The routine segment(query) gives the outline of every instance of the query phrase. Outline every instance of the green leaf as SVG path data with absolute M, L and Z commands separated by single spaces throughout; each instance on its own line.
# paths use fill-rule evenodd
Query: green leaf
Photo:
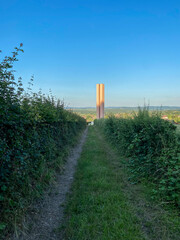
M 0 223 L 0 230 L 4 230 L 6 228 L 6 224 L 2 223 Z

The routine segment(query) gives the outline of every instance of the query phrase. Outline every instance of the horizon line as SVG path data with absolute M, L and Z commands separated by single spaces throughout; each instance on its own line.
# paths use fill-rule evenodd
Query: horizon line
M 137 105 L 139 106 L 134 107 L 136 106 L 108 106 L 104 108 L 133 108 L 146 107 L 153 108 L 151 107 L 156 108 L 166 108 L 164 107 L 171 108 L 180 108 L 180 105 L 176 106 L 177 105 Z M 96 110 L 96 106 L 84 106 L 86 107 L 80 106 L 73 107 L 71 106 L 67 106 L 69 107 L 64 107 L 69 109 L 73 108 L 71 109 L 78 108 L 95 108 Z

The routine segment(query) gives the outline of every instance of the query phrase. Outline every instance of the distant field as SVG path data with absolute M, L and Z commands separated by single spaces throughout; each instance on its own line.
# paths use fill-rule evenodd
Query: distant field
M 130 108 L 125 109 L 117 108 L 105 108 L 105 118 L 106 118 L 110 115 L 120 116 L 119 115 L 120 113 L 121 117 L 126 117 L 132 114 L 136 109 L 137 112 L 137 108 L 133 110 L 134 109 L 128 109 Z M 84 118 L 87 120 L 85 121 L 91 122 L 89 121 L 94 121 L 96 118 L 96 108 L 84 108 L 80 109 L 80 108 L 78 109 L 73 109 L 73 113 L 74 112 L 78 114 Z
M 105 114 L 107 115 L 113 113 L 111 114 L 126 113 L 130 113 L 135 112 L 139 109 L 137 108 L 105 108 Z M 73 109 L 74 112 L 81 114 L 96 114 L 96 108 L 80 108 L 76 109 Z M 163 112 L 161 113 L 169 116 L 171 115 L 174 116 L 180 115 L 180 110 L 166 110 L 154 109 L 150 109 L 150 112 L 156 111 Z
M 136 110 L 137 112 L 137 108 L 133 110 L 132 109 L 128 109 L 114 108 L 105 108 L 105 113 L 106 115 L 110 114 L 125 113 L 131 113 L 131 112 Z M 82 114 L 96 114 L 96 109 L 94 108 L 83 108 L 81 109 L 75 109 L 72 111 Z
M 95 114 L 96 113 L 96 109 L 94 108 L 87 108 L 83 109 L 84 108 L 80 109 L 73 109 L 74 112 L 81 114 Z
M 137 112 L 138 108 L 105 108 L 105 118 L 106 118 L 110 115 L 114 115 L 117 117 L 121 117 L 125 118 L 130 116 L 131 117 L 133 113 L 133 112 Z M 162 116 L 164 116 L 164 118 L 169 120 L 172 121 L 172 119 L 175 123 L 179 123 L 180 125 L 180 110 L 175 109 L 169 110 L 169 109 L 167 110 L 163 109 L 161 110 L 157 108 L 158 109 L 153 108 L 155 109 L 150 109 L 150 112 L 158 111 L 161 112 Z M 76 108 L 78 109 L 73 109 L 73 113 L 74 112 L 80 115 L 88 121 L 94 121 L 92 120 L 96 119 L 96 108 Z M 180 133 L 179 127 L 178 125 L 178 130 Z

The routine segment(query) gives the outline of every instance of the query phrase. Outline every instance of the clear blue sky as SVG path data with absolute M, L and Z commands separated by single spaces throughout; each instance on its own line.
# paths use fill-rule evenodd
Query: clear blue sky
M 27 83 L 32 73 L 35 77 L 34 91 L 40 88 L 46 93 L 50 88 L 55 96 L 65 100 L 69 106 L 95 106 L 95 95 L 96 83 L 105 83 L 106 106 L 135 106 L 144 104 L 144 99 L 152 105 L 169 105 L 180 106 L 180 0 L 174 0 L 95 0 L 12 0 L 6 1 L 0 0 L 0 48 L 4 54 L 9 54 L 13 48 L 23 42 L 25 53 L 20 56 L 20 61 L 16 64 L 17 76 L 22 76 L 25 83 Z

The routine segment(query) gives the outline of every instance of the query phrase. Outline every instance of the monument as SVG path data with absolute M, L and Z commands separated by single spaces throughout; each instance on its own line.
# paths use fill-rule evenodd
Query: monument
M 96 105 L 97 115 L 97 119 L 104 118 L 104 84 L 96 84 Z

